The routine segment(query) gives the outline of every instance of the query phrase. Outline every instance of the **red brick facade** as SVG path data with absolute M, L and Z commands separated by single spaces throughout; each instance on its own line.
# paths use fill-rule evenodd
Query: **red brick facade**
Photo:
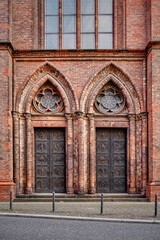
M 160 199 L 160 112 L 159 108 L 160 96 L 159 92 L 160 84 L 160 0 L 114 0 L 114 50 L 44 50 L 44 1 L 22 0 L 0 0 L 0 80 L 1 84 L 0 109 L 0 200 L 9 200 L 9 190 L 14 190 L 14 196 L 25 193 L 31 194 L 35 192 L 35 179 L 34 128 L 53 128 L 64 127 L 66 131 L 66 193 L 76 193 L 80 194 L 91 193 L 96 193 L 96 128 L 125 128 L 127 132 L 127 193 L 140 193 L 147 196 L 150 201 L 154 201 L 154 194 L 158 193 Z M 46 82 L 50 82 L 60 93 L 64 103 L 64 108 L 61 113 L 49 114 L 40 114 L 33 106 L 33 100 L 36 93 Z M 121 91 L 126 102 L 125 108 L 119 113 L 110 115 L 99 113 L 95 108 L 95 100 L 97 95 L 106 84 L 111 84 Z

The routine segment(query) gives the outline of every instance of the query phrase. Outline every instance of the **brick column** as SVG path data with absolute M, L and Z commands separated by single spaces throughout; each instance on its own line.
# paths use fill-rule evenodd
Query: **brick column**
M 13 145 L 13 167 L 14 165 L 13 170 L 14 168 L 13 174 L 13 178 L 16 184 L 16 193 L 19 194 L 20 184 L 20 154 L 19 152 L 20 144 L 19 125 L 19 113 L 15 112 L 13 112 L 13 134 L 14 132 L 13 137 L 14 138 Z
M 67 119 L 67 140 L 66 138 L 67 143 L 67 147 L 66 166 L 66 192 L 67 194 L 71 194 L 74 193 L 73 184 L 73 118 L 72 114 L 66 113 L 65 116 Z
M 136 153 L 135 144 L 136 146 L 135 136 L 136 132 L 135 131 L 135 116 L 134 114 L 130 114 L 129 116 L 130 124 L 130 162 L 129 167 L 130 165 L 129 173 L 130 171 L 130 188 L 129 192 L 131 193 L 135 193 L 136 192 L 135 183 L 135 167 Z
M 136 150 L 136 156 L 135 160 L 136 158 L 135 166 L 136 174 L 135 172 L 136 180 L 136 192 L 139 193 L 141 192 L 141 185 L 142 185 L 141 181 L 141 177 L 142 173 L 141 174 L 142 168 L 141 155 L 142 145 L 141 147 L 142 141 L 142 132 L 141 115 L 139 114 L 137 115 L 136 116 L 136 123 L 135 121 L 136 127 L 136 140 L 135 144 Z
M 160 111 L 160 93 L 159 95 L 160 83 L 159 79 L 160 73 L 160 39 L 156 39 L 156 35 L 160 28 L 158 24 L 159 24 L 159 17 L 160 1 L 156 0 L 151 1 L 151 6 L 152 30 L 152 35 L 153 33 L 152 39 L 155 42 L 150 42 L 148 46 L 147 61 L 147 101 L 148 123 L 148 178 L 148 182 L 146 188 L 147 197 L 150 201 L 154 201 L 156 192 L 158 195 L 158 199 L 160 202 L 160 123 L 159 119 Z
M 79 148 L 78 157 L 78 194 L 79 194 L 83 195 L 84 193 L 84 127 L 83 120 L 84 122 L 83 118 L 84 114 L 81 112 L 76 112 L 75 115 L 77 119 L 78 123 L 78 150 Z
M 26 192 L 29 194 L 33 193 L 32 192 L 32 160 L 33 162 L 32 155 L 32 140 L 31 123 L 31 114 L 27 113 L 26 115 L 25 113 L 26 123 L 26 156 L 27 172 L 27 181 Z
M 142 156 L 141 154 L 142 158 L 142 168 L 141 183 L 142 181 L 141 194 L 143 194 L 143 196 L 146 192 L 147 174 L 147 153 L 148 155 L 147 148 L 147 137 L 148 139 L 147 132 L 147 113 L 141 113 L 142 123 Z
M 23 115 L 19 115 L 20 127 L 20 150 L 19 148 L 20 156 L 20 194 L 24 193 L 26 188 L 26 177 L 27 179 L 26 172 L 26 120 L 24 115 L 22 114 Z
M 89 119 L 89 150 L 89 193 L 96 193 L 96 144 L 95 139 L 96 135 L 95 130 L 95 125 L 94 114 L 87 114 L 87 116 Z

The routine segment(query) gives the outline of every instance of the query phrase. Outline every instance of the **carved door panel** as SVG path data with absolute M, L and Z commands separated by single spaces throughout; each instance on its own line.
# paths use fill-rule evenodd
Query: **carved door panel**
M 107 193 L 125 193 L 126 191 L 126 134 L 125 129 L 116 129 L 98 128 L 97 131 L 97 140 L 96 138 L 97 144 L 96 152 L 97 158 L 97 172 L 96 176 L 97 180 L 97 191 L 98 193 L 102 192 Z
M 65 153 L 64 134 L 64 129 L 56 129 L 55 131 L 51 131 L 50 138 L 51 142 L 50 153 L 50 158 L 51 176 L 50 174 L 51 182 L 51 190 L 52 188 L 55 192 L 64 193 L 65 191 Z
M 40 129 L 35 129 L 35 184 L 36 192 L 39 193 L 46 193 L 53 192 L 53 191 L 61 193 L 65 192 L 65 137 L 65 130 L 62 128 L 58 128 L 48 129 L 38 128 Z

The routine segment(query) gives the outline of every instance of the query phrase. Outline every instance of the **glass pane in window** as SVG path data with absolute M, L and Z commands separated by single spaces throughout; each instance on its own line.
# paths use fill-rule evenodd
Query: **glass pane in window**
M 58 33 L 59 31 L 59 17 L 57 16 L 46 16 L 45 21 L 45 32 L 48 33 Z
M 95 49 L 95 34 L 81 34 L 81 49 Z
M 76 0 L 63 0 L 62 3 L 62 14 L 76 14 Z
M 62 49 L 76 49 L 76 34 L 62 34 Z
M 46 38 L 45 41 L 46 45 L 45 48 L 48 49 L 59 49 L 59 34 L 46 34 Z
M 59 0 L 45 0 L 45 11 L 47 15 L 58 15 L 59 13 Z
M 113 47 L 113 34 L 106 34 L 108 33 L 104 34 L 100 34 L 99 32 L 98 37 L 98 48 L 101 49 L 112 49 Z
M 95 14 L 95 0 L 81 0 L 81 14 Z
M 95 32 L 95 17 L 93 16 L 81 16 L 81 32 Z
M 72 15 L 73 16 L 62 16 L 62 22 L 63 20 L 62 25 L 62 32 L 67 33 L 67 32 L 69 33 L 76 32 L 76 16 Z
M 98 32 L 112 32 L 112 16 L 104 15 L 99 15 L 98 18 Z
M 98 13 L 101 14 L 112 14 L 113 10 L 113 0 L 98 0 Z

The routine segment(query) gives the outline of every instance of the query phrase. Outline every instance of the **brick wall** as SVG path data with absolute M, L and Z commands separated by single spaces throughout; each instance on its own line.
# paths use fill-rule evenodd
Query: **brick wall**
M 154 41 L 160 41 L 160 13 L 159 15 L 160 7 L 160 1 L 158 0 L 155 0 L 151 1 L 151 40 Z
M 14 184 L 12 183 L 13 179 L 13 164 L 12 143 L 12 119 L 11 115 L 12 107 L 12 60 L 9 52 L 6 48 L 1 46 L 0 57 L 1 66 L 0 69 L 0 80 L 1 90 L 0 99 L 1 103 L 0 108 L 0 166 L 1 164 L 0 171 L 0 194 L 3 199 L 8 199 L 9 195 L 8 196 L 9 190 L 10 189 L 11 189 Z M 6 197 L 4 193 L 3 193 L 5 188 L 7 188 Z
M 159 140 L 160 142 L 159 134 L 160 128 L 159 119 L 160 115 L 159 108 L 159 103 L 160 99 L 159 94 L 160 84 L 159 80 L 160 72 L 160 48 L 158 49 L 154 49 L 149 53 L 148 60 L 148 87 L 147 85 L 148 93 L 148 104 L 147 104 L 149 115 L 148 115 L 149 143 L 149 180 L 148 193 L 151 199 L 154 200 L 154 194 L 158 192 L 159 194 L 160 182 L 160 160 L 159 162 L 160 151 Z
M 9 16 L 9 1 L 7 0 L 2 0 L 4 1 L 0 1 L 0 7 L 1 11 L 0 18 L 0 41 L 3 42 L 10 41 L 9 36 L 10 30 L 10 26 L 11 16 Z
M 147 12 L 146 11 L 146 0 L 127 0 L 126 3 L 126 41 L 127 49 L 131 49 L 129 48 L 136 49 L 144 49 L 146 46 L 146 39 L 147 29 L 146 16 Z
M 32 44 L 33 38 L 32 40 L 33 34 L 33 10 L 32 5 L 34 1 L 30 0 L 24 0 L 18 1 L 20 0 L 16 0 L 12 1 L 12 13 L 13 11 L 12 24 L 13 28 L 12 35 L 12 43 L 14 48 L 17 49 L 32 49 Z

